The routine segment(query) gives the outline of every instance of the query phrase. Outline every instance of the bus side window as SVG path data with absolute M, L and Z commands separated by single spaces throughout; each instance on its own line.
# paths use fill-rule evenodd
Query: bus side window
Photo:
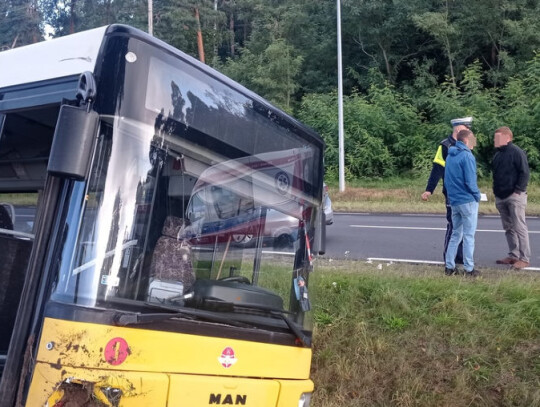
M 13 221 L 12 216 L 9 212 L 6 204 L 0 203 L 0 229 L 14 230 L 13 229 Z
M 0 263 L 0 326 L 2 327 L 0 335 L 0 354 L 7 352 L 16 315 L 19 303 L 20 295 L 22 288 L 33 242 L 28 239 L 23 239 L 7 235 L 0 235 L 0 251 L 2 259 Z

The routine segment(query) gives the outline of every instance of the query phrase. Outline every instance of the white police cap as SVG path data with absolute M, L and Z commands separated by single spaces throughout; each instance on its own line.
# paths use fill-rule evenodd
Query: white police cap
M 453 128 L 454 127 L 459 125 L 463 125 L 469 127 L 472 125 L 473 118 L 471 115 L 470 117 L 466 117 L 453 119 L 450 121 Z

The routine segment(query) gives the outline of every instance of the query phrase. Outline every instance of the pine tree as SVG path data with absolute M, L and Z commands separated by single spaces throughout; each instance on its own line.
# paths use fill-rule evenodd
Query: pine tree
M 8 49 L 37 42 L 43 39 L 43 35 L 40 27 L 41 19 L 41 14 L 39 9 L 37 0 L 2 0 L 0 3 L 0 49 Z

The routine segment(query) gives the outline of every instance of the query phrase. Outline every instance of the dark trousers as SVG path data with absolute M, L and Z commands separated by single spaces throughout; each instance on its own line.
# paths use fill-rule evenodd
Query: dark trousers
M 448 246 L 452 233 L 453 229 L 452 218 L 452 209 L 448 200 L 448 199 L 445 193 L 446 215 L 447 225 L 444 244 L 443 259 L 446 263 L 446 254 Z M 463 241 L 461 241 L 458 246 L 457 254 L 455 258 L 455 264 L 463 264 Z

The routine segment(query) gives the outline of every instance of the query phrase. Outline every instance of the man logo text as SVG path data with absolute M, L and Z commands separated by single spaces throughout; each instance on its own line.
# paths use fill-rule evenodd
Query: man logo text
M 225 395 L 219 394 L 215 394 L 211 393 L 210 396 L 209 404 L 226 405 L 246 405 L 247 395 L 234 395 L 229 394 Z

